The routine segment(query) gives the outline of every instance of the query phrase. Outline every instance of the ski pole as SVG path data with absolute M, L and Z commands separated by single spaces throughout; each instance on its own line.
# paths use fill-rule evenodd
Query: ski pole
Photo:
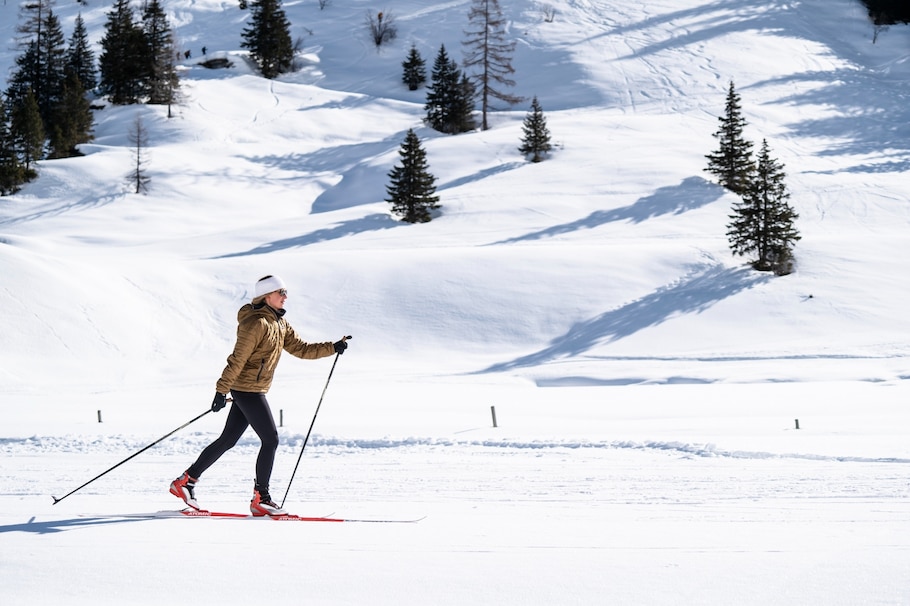
M 336 364 L 341 354 L 337 352 L 320 397 L 312 420 L 306 435 L 299 455 L 280 506 L 283 508 L 286 499 L 289 493 L 290 488 L 302 458 L 303 452 L 309 439 L 311 433 L 317 416 Z M 353 337 L 347 335 L 344 340 L 348 340 Z
M 118 463 L 60 498 L 52 497 L 55 505 L 64 499 L 88 485 L 135 457 L 169 437 L 180 430 L 188 426 L 209 413 L 212 409 L 209 409 L 177 428 Z

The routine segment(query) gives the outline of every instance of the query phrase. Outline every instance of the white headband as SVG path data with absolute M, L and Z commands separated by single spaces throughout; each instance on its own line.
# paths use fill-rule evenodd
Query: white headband
M 279 276 L 267 276 L 256 282 L 254 289 L 254 299 L 278 290 L 286 288 L 285 284 Z

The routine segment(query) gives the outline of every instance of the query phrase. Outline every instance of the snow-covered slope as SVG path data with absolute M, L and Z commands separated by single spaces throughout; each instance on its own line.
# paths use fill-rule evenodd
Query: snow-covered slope
M 513 3 L 505 8 L 515 39 L 516 93 L 540 98 L 558 151 L 545 163 L 529 165 L 517 153 L 526 106 L 494 114 L 491 130 L 451 138 L 421 127 L 423 91 L 409 92 L 400 83 L 400 64 L 412 43 L 431 64 L 441 43 L 457 58 L 469 1 L 444 3 L 402 2 L 391 8 L 400 35 L 378 51 L 366 38 L 365 15 L 370 3 L 290 3 L 285 9 L 306 50 L 303 71 L 268 82 L 251 73 L 237 48 L 247 13 L 223 2 L 168 3 L 179 46 L 194 53 L 182 66 L 185 100 L 171 120 L 160 107 L 107 107 L 97 114 L 96 138 L 83 158 L 42 162 L 40 179 L 0 205 L 4 277 L 1 294 L 5 382 L 17 391 L 58 380 L 39 371 L 50 360 L 76 372 L 62 374 L 66 383 L 110 387 L 137 381 L 192 380 L 216 372 L 231 337 L 234 310 L 248 295 L 251 282 L 265 273 L 281 273 L 292 286 L 291 317 L 316 340 L 353 332 L 364 357 L 429 373 L 503 371 L 536 378 L 570 374 L 602 379 L 624 374 L 611 359 L 633 357 L 654 365 L 654 381 L 673 375 L 664 362 L 699 359 L 703 380 L 748 379 L 730 366 L 703 360 L 802 358 L 877 358 L 879 372 L 860 370 L 855 378 L 893 379 L 902 370 L 886 360 L 907 355 L 908 320 L 902 310 L 909 289 L 903 266 L 910 215 L 905 194 L 907 29 L 895 26 L 874 45 L 859 3 L 648 2 L 644 8 L 593 2 L 555 3 L 552 23 L 537 3 Z M 801 232 L 797 273 L 779 280 L 752 272 L 728 252 L 724 231 L 733 197 L 707 181 L 703 169 L 730 79 L 738 84 L 752 140 L 766 138 L 786 169 Z M 406 129 L 415 127 L 424 141 L 444 209 L 430 225 L 408 226 L 395 221 L 383 199 L 387 177 Z M 129 171 L 128 129 L 137 114 L 150 129 L 150 194 L 133 195 L 123 176 Z M 56 7 L 66 28 L 80 8 L 94 40 L 101 38 L 106 5 Z M 197 65 L 203 44 L 210 55 L 230 56 L 235 68 L 211 71 Z M 5 5 L 3 34 L 10 39 L 18 13 Z M 790 378 L 817 378 L 816 364 L 809 364 Z M 0 63 L 9 68 L 16 53 L 7 50 Z

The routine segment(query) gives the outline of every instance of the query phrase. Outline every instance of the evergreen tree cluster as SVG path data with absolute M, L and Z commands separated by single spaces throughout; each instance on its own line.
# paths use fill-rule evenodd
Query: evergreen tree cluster
M 425 107 L 427 124 L 433 129 L 443 133 L 454 134 L 471 131 L 476 128 L 473 116 L 474 87 L 468 78 L 458 67 L 456 62 L 449 58 L 444 45 L 441 45 L 433 66 Z
M 425 123 L 438 132 L 449 134 L 468 132 L 477 128 L 474 116 L 474 100 L 479 97 L 481 108 L 481 129 L 489 129 L 488 116 L 494 99 L 512 105 L 521 101 L 520 97 L 508 94 L 501 88 L 516 84 L 508 77 L 514 72 L 510 59 L 516 43 L 505 39 L 505 22 L 497 0 L 473 0 L 468 17 L 470 26 L 464 45 L 467 50 L 464 66 L 475 71 L 471 76 L 461 70 L 456 62 L 450 58 L 444 45 L 440 45 L 432 69 L 424 108 L 426 112 Z M 392 211 L 407 223 L 431 221 L 431 210 L 439 208 L 434 184 L 435 178 L 429 173 L 425 152 L 413 130 L 409 130 L 400 150 L 401 164 L 392 169 L 386 199 L 392 206 Z M 522 143 L 518 150 L 533 162 L 540 162 L 551 149 L 549 130 L 538 100 L 535 96 L 524 122 Z M 426 82 L 426 64 L 413 44 L 402 66 L 402 82 L 413 92 Z
M 425 107 L 427 124 L 435 130 L 449 134 L 467 132 L 478 128 L 473 116 L 475 100 L 480 99 L 481 129 L 489 129 L 488 115 L 495 99 L 511 106 L 522 101 L 521 97 L 509 94 L 502 88 L 516 85 L 509 76 L 515 72 L 511 62 L 516 42 L 506 39 L 506 21 L 503 17 L 497 0 L 473 0 L 468 16 L 469 27 L 463 44 L 466 54 L 463 66 L 472 73 L 461 70 L 456 62 L 449 57 L 444 45 L 441 45 L 434 62 Z M 408 57 L 402 64 L 403 69 L 402 80 L 410 90 L 417 90 L 426 80 L 425 62 L 412 44 Z
M 388 173 L 391 182 L 387 187 L 387 200 L 392 206 L 392 212 L 400 217 L 402 221 L 411 223 L 428 222 L 432 219 L 431 211 L 440 208 L 439 199 L 435 194 L 435 177 L 430 173 L 425 151 L 413 129 L 409 129 L 399 151 L 401 164 L 396 166 Z M 519 151 L 526 155 L 531 155 L 531 162 L 539 162 L 551 148 L 549 132 L 538 99 L 534 97 L 531 109 L 526 116 L 523 127 L 525 136 Z
M 176 101 L 179 84 L 172 30 L 160 0 L 145 0 L 138 18 L 129 0 L 115 0 L 108 14 L 97 67 L 81 14 L 76 17 L 69 43 L 65 44 L 62 28 L 54 12 L 53 0 L 34 0 L 22 5 L 17 42 L 22 51 L 16 58 L 16 67 L 0 100 L 0 195 L 16 192 L 22 184 L 36 177 L 35 162 L 45 158 L 59 158 L 80 155 L 77 146 L 92 139 L 93 119 L 89 97 L 91 91 L 106 95 L 113 104 L 149 103 L 170 105 Z
M 84 23 L 80 15 L 76 18 L 72 35 L 67 46 L 60 22 L 53 10 L 53 0 L 37 0 L 22 5 L 17 43 L 22 52 L 15 59 L 16 66 L 8 82 L 6 91 L 0 95 L 0 195 L 8 195 L 36 176 L 35 163 L 45 157 L 58 158 L 78 155 L 77 145 L 91 140 L 92 118 L 86 91 L 96 86 L 94 58 L 89 46 Z
M 720 127 L 714 134 L 720 144 L 718 150 L 706 155 L 708 165 L 705 170 L 715 175 L 721 185 L 740 196 L 741 200 L 734 205 L 728 226 L 727 236 L 733 253 L 742 256 L 749 255 L 753 257 L 752 266 L 759 271 L 772 271 L 778 275 L 785 275 L 793 272 L 793 245 L 801 238 L 794 224 L 798 216 L 788 202 L 790 195 L 786 187 L 783 166 L 771 154 L 768 142 L 764 139 L 756 162 L 752 157 L 753 144 L 744 138 L 743 133 L 746 123 L 741 111 L 741 99 L 731 81 L 728 91 L 724 115 L 719 117 Z
M 108 97 L 111 103 L 121 105 L 143 103 L 169 105 L 176 101 L 179 80 L 176 70 L 176 53 L 172 31 L 160 0 L 146 0 L 138 19 L 130 0 L 114 0 L 113 6 L 107 17 L 104 36 L 101 41 L 102 52 L 99 59 L 100 77 L 98 91 Z
M 35 174 L 34 165 L 39 159 L 79 154 L 76 146 L 91 139 L 92 116 L 87 93 L 93 90 L 115 104 L 149 103 L 170 105 L 176 101 L 179 87 L 174 37 L 160 0 L 144 0 L 138 13 L 128 0 L 115 0 L 108 15 L 97 70 L 81 16 L 77 17 L 69 47 L 64 49 L 62 30 L 53 12 L 52 0 L 37 0 L 24 5 L 22 53 L 6 94 L 0 96 L 0 193 L 11 193 Z M 474 103 L 479 97 L 483 129 L 489 128 L 487 117 L 494 99 L 512 105 L 522 100 L 505 92 L 502 87 L 513 86 L 511 56 L 516 43 L 506 40 L 506 24 L 497 0 L 472 0 L 464 45 L 467 50 L 464 66 L 475 71 L 470 75 L 461 70 L 442 45 L 434 63 L 425 106 L 427 124 L 439 132 L 454 134 L 475 130 Z M 291 40 L 290 25 L 279 0 L 254 0 L 241 3 L 241 9 L 251 8 L 251 17 L 240 42 L 265 78 L 274 78 L 295 68 L 294 58 L 300 44 Z M 391 171 L 390 199 L 407 222 L 430 221 L 429 211 L 438 207 L 433 178 L 426 170 L 426 157 L 415 134 L 410 130 L 401 150 L 403 165 Z M 524 125 L 524 138 L 519 150 L 538 163 L 551 148 L 545 120 L 536 97 Z M 403 82 L 414 91 L 426 82 L 426 65 L 414 46 L 403 65 Z M 382 12 L 377 19 L 386 22 Z

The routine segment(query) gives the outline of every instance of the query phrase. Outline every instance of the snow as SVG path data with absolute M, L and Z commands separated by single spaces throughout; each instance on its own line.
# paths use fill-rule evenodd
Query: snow
M 458 59 L 470 0 L 370 2 L 287 2 L 285 10 L 304 46 L 302 70 L 271 82 L 255 76 L 238 47 L 247 14 L 231 2 L 176 0 L 166 6 L 181 46 L 194 56 L 180 64 L 185 98 L 170 120 L 162 107 L 106 107 L 96 114 L 95 138 L 81 158 L 40 162 L 40 179 L 0 201 L 0 411 L 0 584 L 3 603 L 226 604 L 901 604 L 910 603 L 910 325 L 908 302 L 910 29 L 895 25 L 877 37 L 855 1 L 549 0 L 556 17 L 547 23 L 542 2 L 503 2 L 515 48 L 515 94 L 539 99 L 557 148 L 548 161 L 531 165 L 516 152 L 529 103 L 493 114 L 489 131 L 446 137 L 421 125 L 425 90 L 406 91 L 399 67 L 414 43 L 430 66 L 441 43 Z M 209 414 L 53 506 L 51 495 L 60 497 L 206 410 L 234 338 L 236 309 L 248 299 L 256 278 L 277 272 L 289 284 L 288 319 L 308 341 L 355 337 L 326 384 L 332 360 L 282 359 L 269 399 L 283 423 L 272 491 L 284 494 L 321 395 L 326 392 L 285 505 L 303 515 L 424 520 L 414 524 L 335 524 L 193 519 L 136 520 L 116 515 L 178 508 L 166 487 L 220 431 L 225 414 Z M 780 278 L 754 272 L 728 250 L 725 228 L 734 197 L 709 181 L 703 170 L 731 79 L 740 93 L 751 141 L 765 139 L 785 168 L 800 233 L 796 273 Z M 400 224 L 383 201 L 388 173 L 409 127 L 421 136 L 441 199 L 441 214 L 427 225 Z M 214 509 L 245 511 L 259 441 L 249 432 L 198 484 L 201 501 Z M 149 129 L 149 194 L 131 194 L 128 130 L 137 115 Z M 107 4 L 60 3 L 55 9 L 67 34 L 80 10 L 95 44 L 102 38 Z M 398 38 L 378 51 L 368 39 L 364 15 L 379 8 L 397 18 Z M 0 4 L 0 72 L 10 73 L 18 6 Z M 200 66 L 201 47 L 235 67 L 211 71 Z

